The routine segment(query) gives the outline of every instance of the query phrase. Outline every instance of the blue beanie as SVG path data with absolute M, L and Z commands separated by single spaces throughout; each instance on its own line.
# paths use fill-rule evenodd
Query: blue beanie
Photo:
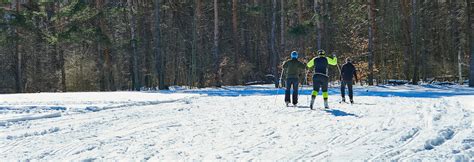
M 296 51 L 292 51 L 294 52 L 291 52 L 291 58 L 293 59 L 297 59 L 298 57 L 298 53 Z

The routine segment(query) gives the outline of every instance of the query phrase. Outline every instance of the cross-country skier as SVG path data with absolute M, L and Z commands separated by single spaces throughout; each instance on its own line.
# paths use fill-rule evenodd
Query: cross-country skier
M 327 57 L 326 58 L 326 54 L 324 50 L 318 50 L 317 53 L 318 56 L 314 58 L 309 62 L 308 61 L 307 67 L 311 69 L 312 68 L 314 67 L 313 82 L 313 88 L 310 106 L 311 109 L 313 109 L 313 105 L 316 97 L 321 87 L 324 101 L 324 106 L 327 110 L 329 108 L 328 101 L 328 79 L 329 81 L 328 72 L 328 65 L 333 65 L 333 66 L 337 65 L 337 59 L 333 53 L 333 58 Z
M 356 73 L 356 69 L 354 65 L 353 66 L 352 61 L 350 58 L 346 58 L 346 63 L 342 66 L 341 73 L 342 80 L 341 81 L 341 90 L 342 102 L 345 102 L 345 88 L 347 84 L 349 95 L 350 103 L 353 104 L 353 86 L 354 82 L 353 81 L 353 77 L 354 77 L 356 82 L 358 82 L 357 74 Z
M 291 52 L 291 59 L 284 62 L 282 72 L 286 78 L 286 82 L 285 101 L 287 107 L 290 102 L 290 90 L 292 85 L 293 87 L 293 91 L 292 102 L 294 106 L 296 106 L 298 102 L 298 86 L 299 76 L 301 73 L 301 69 L 305 70 L 305 64 L 299 61 L 298 58 L 298 54 L 296 51 L 292 51 L 294 52 Z M 280 84 L 281 82 L 281 77 L 280 79 Z

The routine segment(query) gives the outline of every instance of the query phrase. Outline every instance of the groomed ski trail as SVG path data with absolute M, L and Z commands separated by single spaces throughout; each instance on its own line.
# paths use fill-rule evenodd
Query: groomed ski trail
M 276 104 L 274 95 L 265 95 L 265 88 L 261 93 L 236 96 L 200 95 L 178 102 L 167 102 L 151 105 L 134 105 L 92 112 L 66 114 L 60 117 L 18 122 L 0 128 L 0 158 L 8 160 L 81 160 L 105 159 L 122 160 L 258 160 L 402 160 L 425 159 L 441 160 L 452 159 L 469 159 L 474 157 L 474 132 L 472 126 L 473 96 L 466 95 L 432 98 L 393 96 L 389 97 L 369 96 L 356 96 L 354 105 L 338 103 L 339 97 L 336 93 L 329 96 L 330 109 L 325 111 L 317 108 L 323 105 L 321 97 L 316 99 L 314 111 L 308 108 L 288 107 L 284 105 L 282 94 L 278 95 Z M 306 97 L 301 96 L 299 106 L 306 106 Z

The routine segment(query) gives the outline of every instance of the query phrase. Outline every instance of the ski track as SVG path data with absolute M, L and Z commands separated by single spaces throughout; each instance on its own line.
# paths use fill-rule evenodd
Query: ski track
M 474 100 L 472 96 L 436 98 L 416 98 L 398 97 L 356 96 L 356 104 L 338 103 L 339 95 L 330 95 L 331 110 L 325 111 L 317 108 L 323 101 L 319 96 L 315 103 L 316 110 L 298 107 L 287 107 L 282 103 L 283 95 L 273 96 L 262 95 L 233 97 L 203 95 L 198 97 L 191 97 L 164 102 L 121 103 L 108 109 L 92 112 L 66 114 L 60 117 L 17 122 L 0 128 L 0 159 L 9 160 L 93 160 L 97 159 L 132 160 L 272 160 L 292 161 L 309 160 L 408 160 L 421 159 L 444 160 L 448 159 L 467 160 L 474 158 L 474 132 L 472 125 L 473 104 L 465 101 Z M 307 98 L 303 96 L 300 100 L 300 105 L 308 104 Z

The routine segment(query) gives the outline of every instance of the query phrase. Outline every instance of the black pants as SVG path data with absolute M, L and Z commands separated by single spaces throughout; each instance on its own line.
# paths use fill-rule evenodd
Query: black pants
M 342 98 L 345 98 L 345 89 L 346 85 L 347 85 L 349 93 L 349 96 L 350 100 L 353 100 L 353 81 L 342 81 L 341 84 L 341 94 Z
M 285 100 L 285 102 L 291 102 L 290 99 L 290 94 L 291 88 L 293 85 L 293 94 L 292 98 L 293 104 L 297 104 L 298 102 L 298 79 L 296 78 L 288 78 L 286 82 Z
M 328 98 L 328 77 L 324 75 L 319 74 L 315 74 L 314 76 L 313 74 L 313 89 L 312 96 L 315 97 L 316 97 L 320 89 L 322 90 L 323 94 L 323 98 L 326 99 Z

